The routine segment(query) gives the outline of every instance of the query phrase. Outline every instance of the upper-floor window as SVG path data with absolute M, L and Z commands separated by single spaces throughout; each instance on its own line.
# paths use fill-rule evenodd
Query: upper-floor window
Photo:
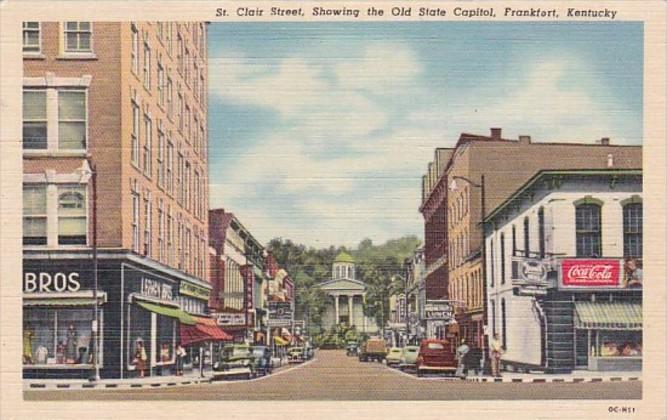
M 145 114 L 144 117 L 144 136 L 145 138 L 143 148 L 143 170 L 145 175 L 149 177 L 153 176 L 152 175 L 152 120 L 149 115 Z
M 525 217 L 524 220 L 523 224 L 524 246 L 524 256 L 529 257 L 530 255 L 530 222 L 528 217 Z
M 40 32 L 40 22 L 23 22 L 23 53 L 38 53 L 41 51 Z
M 623 206 L 623 225 L 624 247 L 624 257 L 642 258 L 643 222 L 643 207 L 642 203 L 630 203 Z
M 139 253 L 140 247 L 140 197 L 135 184 L 132 194 L 132 250 L 137 253 Z
M 170 121 L 173 117 L 173 85 L 171 77 L 167 77 L 166 87 L 167 101 L 167 114 Z
M 41 184 L 31 185 L 29 184 L 24 186 L 23 191 L 23 245 L 47 245 L 47 209 L 46 184 Z
M 87 143 L 87 99 L 85 90 L 70 90 L 51 88 L 47 89 L 28 89 L 23 91 L 23 148 L 43 150 L 49 149 L 56 150 L 85 150 Z M 57 99 L 56 101 L 47 101 L 47 97 Z M 49 130 L 47 126 L 53 126 L 55 130 Z M 57 110 L 48 111 L 57 105 Z M 58 119 L 48 116 L 56 114 Z
M 140 134 L 140 109 L 138 104 L 133 100 L 132 103 L 132 120 L 131 143 L 131 161 L 134 165 L 139 166 Z
M 146 40 L 144 43 L 143 72 L 143 77 L 144 87 L 149 90 L 151 89 L 151 49 L 149 44 Z
M 138 75 L 139 71 L 139 35 L 137 27 L 133 23 L 131 26 L 131 60 L 132 70 L 134 74 Z
M 499 243 L 500 251 L 500 260 L 501 274 L 500 282 L 501 284 L 505 284 L 505 268 L 506 264 L 505 259 L 505 237 L 504 233 L 501 233 L 500 238 L 500 245 Z
M 92 22 L 65 22 L 64 27 L 64 42 L 65 52 L 92 52 Z
M 164 68 L 163 66 L 161 57 L 159 57 L 157 63 L 157 79 L 158 99 L 158 103 L 162 108 L 165 103 L 165 90 L 166 84 Z
M 577 257 L 592 257 L 596 258 L 601 256 L 601 205 L 590 203 L 585 204 L 580 204 L 576 206 L 576 251 Z
M 62 186 L 58 188 L 58 244 L 63 245 L 85 245 L 87 228 L 86 221 L 86 207 L 85 188 L 77 186 Z
M 494 272 L 495 268 L 495 264 L 494 245 L 492 238 L 490 241 L 490 260 L 489 281 L 489 286 L 492 287 L 494 286 L 494 278 L 495 274 Z
M 177 36 L 177 68 L 179 73 L 183 75 L 184 65 L 184 46 L 182 37 L 179 32 Z
M 514 225 L 512 225 L 512 256 L 517 256 L 517 245 L 516 230 L 516 226 Z

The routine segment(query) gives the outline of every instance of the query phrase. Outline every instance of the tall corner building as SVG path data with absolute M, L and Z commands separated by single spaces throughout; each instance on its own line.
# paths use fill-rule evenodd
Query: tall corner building
M 135 358 L 139 342 L 147 352 L 146 375 L 154 374 L 173 361 L 179 328 L 207 315 L 211 287 L 208 281 L 208 233 L 207 28 L 205 23 L 183 22 L 23 22 L 24 73 L 23 78 L 23 246 L 23 373 L 24 377 L 88 378 L 93 360 L 93 329 L 94 305 L 98 304 L 98 363 L 102 378 L 126 378 L 138 375 Z M 97 247 L 97 303 L 93 300 L 94 277 L 93 245 L 95 236 Z

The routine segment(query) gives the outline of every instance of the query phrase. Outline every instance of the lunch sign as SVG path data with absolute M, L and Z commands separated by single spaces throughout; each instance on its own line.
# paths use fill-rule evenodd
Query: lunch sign
M 561 260 L 559 274 L 559 288 L 564 289 L 613 289 L 623 287 L 623 280 L 621 270 L 622 267 L 620 259 L 582 259 L 574 258 Z

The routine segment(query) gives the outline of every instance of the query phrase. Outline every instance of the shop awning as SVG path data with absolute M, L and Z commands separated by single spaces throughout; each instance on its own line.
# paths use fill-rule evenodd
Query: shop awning
M 227 333 L 219 327 L 217 325 L 215 320 L 209 318 L 197 317 L 192 317 L 197 321 L 195 325 L 180 325 L 181 345 L 185 346 L 200 342 L 213 341 L 232 341 L 234 337 Z
M 279 346 L 285 346 L 289 344 L 290 343 L 286 340 L 278 336 L 274 336 L 276 337 L 273 337 L 275 344 Z
M 23 295 L 23 306 L 66 307 L 75 307 L 94 306 L 93 292 L 85 292 L 63 293 L 34 293 Z M 97 297 L 99 305 L 106 303 L 106 292 L 98 292 Z
M 188 314 L 180 309 L 156 304 L 147 302 L 137 301 L 138 305 L 149 311 L 162 315 L 178 319 L 181 324 L 191 325 L 195 325 L 196 321 Z
M 616 302 L 575 302 L 575 327 L 579 329 L 625 330 L 642 330 L 642 305 L 638 303 Z
M 94 300 L 85 298 L 74 298 L 70 299 L 25 299 L 23 302 L 23 306 L 40 306 L 55 307 L 74 306 L 78 307 L 83 306 L 93 306 Z

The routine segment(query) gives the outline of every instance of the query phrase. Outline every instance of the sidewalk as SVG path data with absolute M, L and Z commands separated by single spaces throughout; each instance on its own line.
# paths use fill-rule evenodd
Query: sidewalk
M 466 380 L 472 382 L 513 382 L 518 383 L 522 382 L 539 383 L 566 382 L 570 383 L 589 382 L 642 381 L 642 371 L 622 371 L 600 372 L 584 370 L 576 370 L 568 374 L 523 373 L 511 372 L 502 372 L 502 377 L 498 378 L 488 375 L 469 375 Z
M 139 388 L 152 388 L 182 386 L 211 383 L 212 381 L 212 372 L 211 368 L 204 369 L 204 377 L 201 377 L 198 370 L 193 370 L 185 373 L 181 376 L 172 375 L 166 376 L 156 376 L 140 378 L 120 379 L 102 379 L 96 383 L 92 383 L 87 380 L 77 379 L 23 379 L 23 389 L 32 391 L 41 390 L 63 390 L 72 389 L 76 390 L 85 389 L 116 389 Z M 274 373 L 285 369 L 290 366 L 285 359 L 281 360 L 276 358 L 274 361 Z

